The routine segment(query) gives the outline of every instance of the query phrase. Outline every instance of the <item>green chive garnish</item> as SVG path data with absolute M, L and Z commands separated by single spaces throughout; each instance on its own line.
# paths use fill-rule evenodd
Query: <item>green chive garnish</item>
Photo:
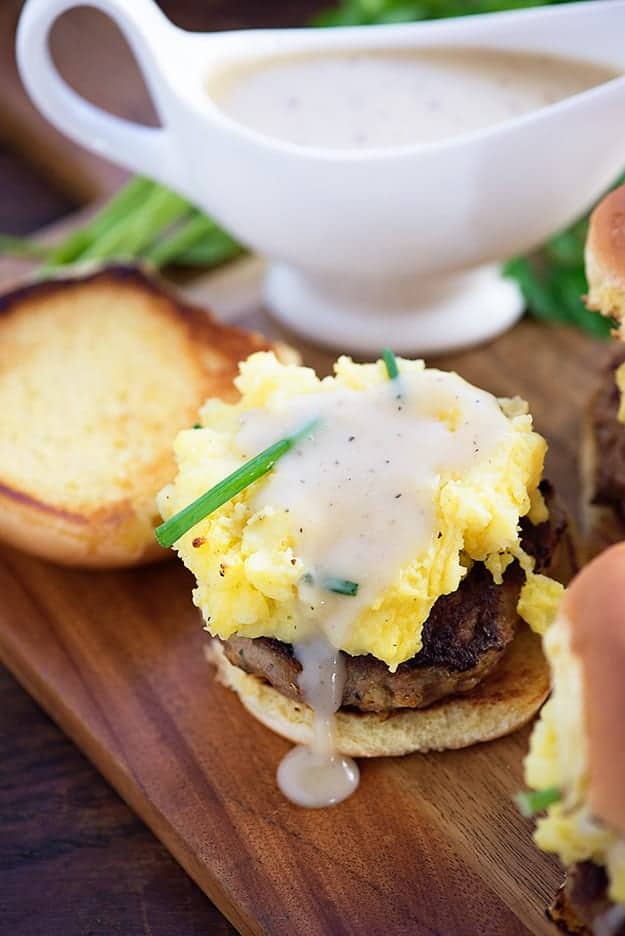
M 389 349 L 384 349 L 381 354 L 382 359 L 386 367 L 387 373 L 390 380 L 394 380 L 398 378 L 399 372 L 397 361 L 394 353 Z
M 166 521 L 156 528 L 155 535 L 161 546 L 168 549 L 183 535 L 199 522 L 271 470 L 277 461 L 304 437 L 312 431 L 318 423 L 318 418 L 308 423 L 298 432 L 271 445 Z
M 348 580 L 332 577 L 327 577 L 322 580 L 322 587 L 328 591 L 343 595 L 352 596 L 356 596 L 358 591 L 359 585 L 358 583 Z
M 519 793 L 515 798 L 515 802 L 521 813 L 524 817 L 529 818 L 540 812 L 544 812 L 547 808 L 561 799 L 561 792 L 556 786 L 537 791 L 528 791 Z

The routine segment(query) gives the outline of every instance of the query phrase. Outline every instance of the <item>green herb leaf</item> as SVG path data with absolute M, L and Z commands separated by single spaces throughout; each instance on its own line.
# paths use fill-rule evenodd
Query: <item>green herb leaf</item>
M 359 588 L 359 584 L 350 580 L 347 580 L 334 577 L 325 577 L 322 581 L 322 587 L 328 591 L 347 596 L 356 596 Z
M 399 377 L 399 371 L 397 361 L 394 353 L 389 349 L 385 349 L 381 352 L 381 356 L 386 368 L 389 379 L 394 380 Z
M 169 548 L 195 525 L 271 470 L 277 461 L 303 438 L 311 433 L 319 422 L 315 419 L 307 424 L 298 432 L 271 445 L 155 529 L 155 536 L 162 547 Z
M 556 787 L 552 787 L 537 791 L 527 791 L 517 794 L 515 801 L 521 813 L 524 817 L 529 818 L 540 812 L 544 812 L 551 805 L 557 802 L 561 799 L 561 791 Z
M 32 239 L 19 237 L 14 235 L 0 234 L 0 255 L 6 255 L 21 258 L 35 260 L 45 260 L 51 253 L 51 248 L 45 246 L 38 243 Z
M 473 14 L 540 6 L 550 2 L 557 3 L 564 0 L 341 0 L 338 6 L 321 13 L 314 20 L 314 25 L 325 26 L 342 26 L 365 25 L 424 20 L 436 18 L 445 18 Z

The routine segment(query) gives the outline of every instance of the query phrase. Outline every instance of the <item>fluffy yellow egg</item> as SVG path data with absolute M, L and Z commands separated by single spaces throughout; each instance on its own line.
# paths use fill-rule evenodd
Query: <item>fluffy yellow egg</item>
M 592 817 L 587 807 L 588 777 L 586 740 L 584 726 L 582 674 L 579 663 L 570 648 L 567 621 L 559 617 L 544 636 L 544 648 L 552 669 L 554 689 L 551 699 L 545 705 L 531 735 L 530 749 L 525 761 L 525 778 L 529 787 L 538 790 L 556 786 L 562 793 L 562 799 L 551 806 L 537 824 L 535 839 L 541 849 L 558 854 L 565 866 L 588 860 L 606 867 L 610 883 L 609 895 L 615 902 L 625 902 L 625 843 L 617 833 Z
M 358 615 L 339 647 L 350 654 L 372 654 L 393 669 L 421 650 L 423 625 L 438 597 L 455 591 L 473 562 L 484 562 L 497 582 L 512 560 L 520 558 L 529 572 L 533 564 L 520 548 L 519 520 L 528 514 L 538 522 L 545 519 L 545 509 L 538 491 L 546 448 L 545 440 L 535 432 L 525 404 L 518 400 L 499 400 L 475 390 L 488 405 L 498 406 L 506 424 L 496 448 L 488 458 L 477 458 L 463 471 L 444 470 L 429 487 L 434 519 L 433 534 L 394 575 L 393 579 Z M 300 583 L 305 570 L 298 547 L 298 523 L 291 513 L 269 503 L 256 510 L 253 500 L 267 480 L 262 478 L 195 526 L 176 543 L 179 554 L 198 581 L 193 596 L 211 634 L 226 639 L 235 634 L 253 638 L 265 635 L 290 644 L 305 639 L 308 625 L 301 613 Z M 242 418 L 251 411 L 268 411 L 291 406 L 309 394 L 337 394 L 344 389 L 361 393 L 389 382 L 383 363 L 358 365 L 345 356 L 337 361 L 333 376 L 320 380 L 310 368 L 281 364 L 272 353 L 257 353 L 242 363 L 236 384 L 241 396 L 235 405 L 211 399 L 201 410 L 202 429 L 181 431 L 175 442 L 178 476 L 160 495 L 159 506 L 165 520 L 241 465 L 246 457 L 237 441 Z M 403 377 L 444 384 L 449 402 L 428 415 L 453 433 L 463 412 L 454 402 L 454 388 L 461 394 L 471 387 L 457 375 L 426 369 L 421 361 L 399 360 Z M 536 576 L 523 595 L 520 610 L 530 621 L 535 617 L 543 628 L 554 604 L 554 585 L 543 576 Z

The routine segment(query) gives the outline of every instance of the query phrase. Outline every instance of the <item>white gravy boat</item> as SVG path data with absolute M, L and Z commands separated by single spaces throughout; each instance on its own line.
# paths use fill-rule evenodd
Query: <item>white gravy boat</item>
M 271 261 L 265 281 L 265 301 L 279 321 L 313 340 L 364 354 L 388 345 L 399 351 L 436 352 L 485 340 L 509 326 L 523 311 L 517 286 L 501 277 L 495 262 L 533 247 L 585 211 L 625 166 L 625 76 L 518 118 L 443 141 L 366 151 L 302 147 L 265 136 L 231 120 L 214 105 L 204 89 L 209 76 L 238 63 L 293 53 L 467 47 L 520 51 L 583 59 L 625 71 L 625 0 L 606 0 L 423 23 L 336 29 L 262 30 L 193 35 L 173 26 L 151 0 L 87 0 L 118 23 L 137 57 L 161 119 L 161 129 L 143 127 L 104 113 L 71 90 L 55 70 L 48 48 L 49 30 L 61 12 L 82 4 L 76 0 L 27 0 L 19 25 L 17 51 L 22 79 L 38 107 L 67 135 L 105 157 L 166 184 L 194 201 L 248 246 Z

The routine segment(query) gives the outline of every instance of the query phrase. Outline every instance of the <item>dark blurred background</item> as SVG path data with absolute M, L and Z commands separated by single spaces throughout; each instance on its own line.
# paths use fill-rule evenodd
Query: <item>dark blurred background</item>
M 235 933 L 232 928 L 87 761 L 0 665 L 0 933 L 12 936 L 202 936 Z M 124 172 L 77 147 L 52 129 L 30 104 L 21 86 L 15 65 L 14 35 L 22 0 L 0 0 L 0 231 L 23 235 L 57 220 L 97 198 L 105 197 L 124 180 Z M 53 53 L 62 72 L 79 91 L 103 107 L 136 120 L 154 120 L 149 98 L 126 44 L 112 23 L 96 11 L 84 8 L 65 14 L 53 31 Z M 316 10 L 332 4 L 306 0 L 168 0 L 160 5 L 175 23 L 191 31 L 304 24 Z

